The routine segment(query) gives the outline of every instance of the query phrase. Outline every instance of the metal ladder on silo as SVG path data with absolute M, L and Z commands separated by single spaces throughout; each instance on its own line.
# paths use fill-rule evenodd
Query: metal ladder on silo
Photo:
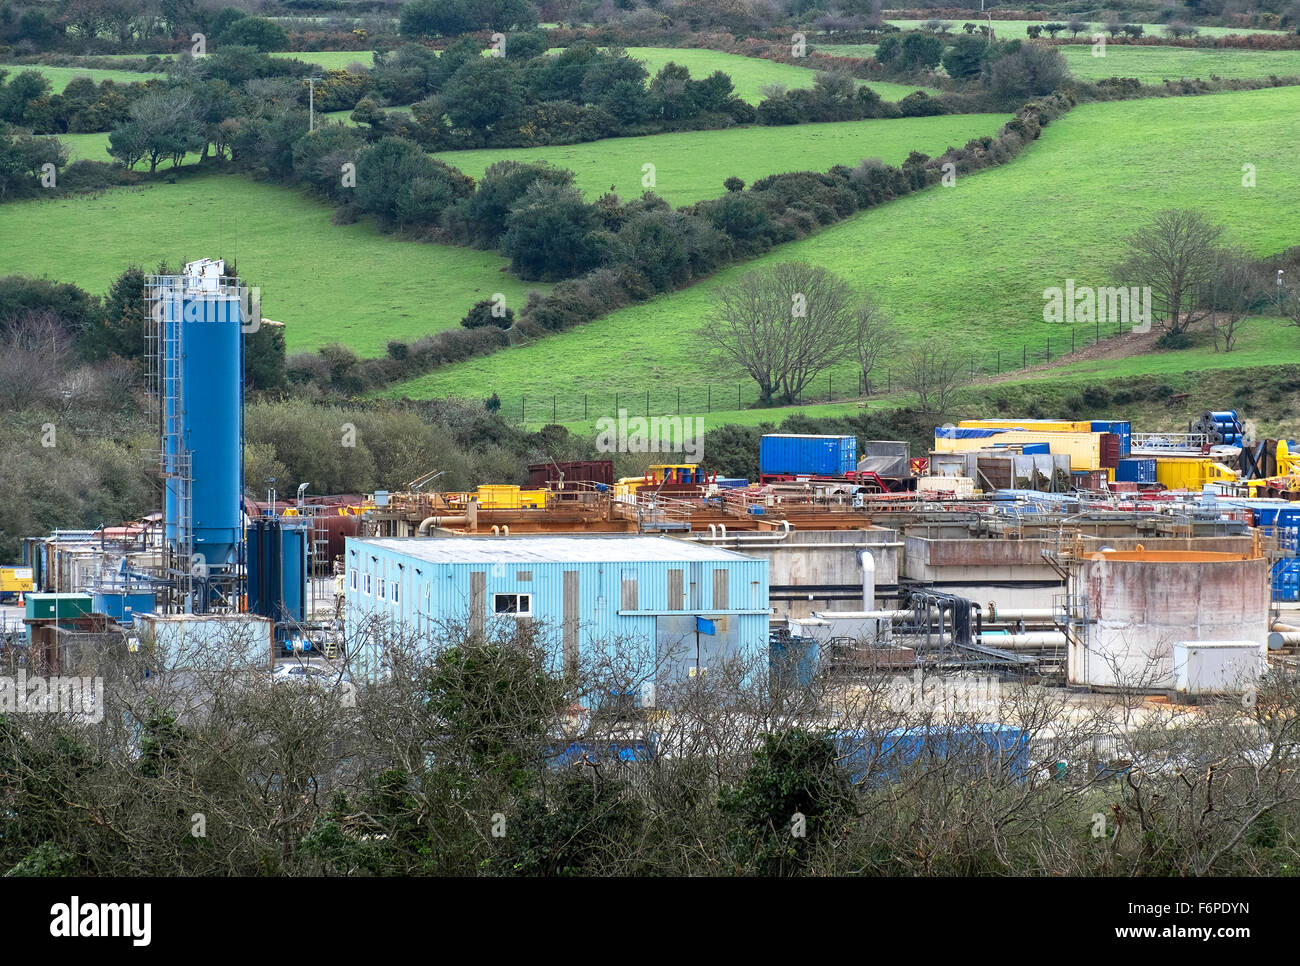
M 173 301 L 177 315 L 174 326 L 160 321 L 159 393 L 161 414 L 163 478 L 172 482 L 176 501 L 176 551 L 179 595 L 183 601 L 192 596 L 194 581 L 193 494 L 192 457 L 185 444 L 182 397 L 184 347 L 183 300 L 178 296 Z M 170 296 L 175 294 L 174 288 L 169 287 L 164 291 Z M 169 441 L 174 441 L 174 453 L 169 451 Z

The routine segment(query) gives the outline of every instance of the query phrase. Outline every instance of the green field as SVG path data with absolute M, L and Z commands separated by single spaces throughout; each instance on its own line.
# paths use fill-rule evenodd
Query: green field
M 746 56 L 703 49 L 628 47 L 628 55 L 644 63 L 651 76 L 670 61 L 689 68 L 692 77 L 703 78 L 717 70 L 727 73 L 732 79 L 736 95 L 752 104 L 757 104 L 763 97 L 760 89 L 766 85 L 779 84 L 791 89 L 811 87 L 815 76 L 815 68 L 805 68 Z M 932 94 L 936 92 L 931 89 L 891 83 L 871 81 L 869 86 L 886 100 L 895 102 L 918 88 Z
M 1082 80 L 1095 80 L 1111 77 L 1135 77 L 1144 83 L 1153 84 L 1185 78 L 1264 78 L 1270 76 L 1300 76 L 1300 50 L 1271 51 L 1215 50 L 1135 46 L 1107 43 L 1104 56 L 1093 56 L 1091 45 L 1064 45 L 1059 48 L 1074 76 Z
M 936 187 L 875 209 L 681 292 L 623 310 L 572 331 L 432 373 L 395 388 L 394 393 L 422 397 L 456 394 L 481 398 L 495 389 L 507 405 L 521 394 L 626 393 L 712 381 L 736 384 L 738 373 L 709 360 L 695 335 L 716 287 L 759 265 L 800 258 L 841 273 L 861 290 L 872 292 L 908 334 L 943 336 L 968 349 L 977 370 L 1018 367 L 1023 353 L 1039 363 L 1050 338 L 1058 356 L 1070 343 L 1069 331 L 1043 321 L 1043 290 L 1073 277 L 1078 285 L 1106 285 L 1124 238 L 1161 208 L 1194 206 L 1229 227 L 1229 238 L 1262 255 L 1291 247 L 1300 231 L 1300 171 L 1294 164 L 1294 145 L 1300 142 L 1300 88 L 1284 88 L 1208 96 L 1082 105 L 1052 126 L 1013 163 L 958 179 L 955 188 Z M 1241 164 L 1256 164 L 1258 188 L 1242 188 Z M 841 387 L 854 383 L 850 369 L 838 372 Z
M 644 163 L 655 165 L 655 191 L 676 207 L 723 194 L 722 182 L 733 173 L 748 183 L 764 175 L 791 170 L 825 170 L 836 164 L 855 164 L 864 158 L 878 158 L 890 164 L 900 164 L 913 149 L 937 156 L 949 146 L 961 146 L 974 137 L 995 133 L 1008 117 L 1001 115 L 960 115 L 812 124 L 789 127 L 747 127 L 718 131 L 684 132 L 633 138 L 619 138 L 577 145 L 518 149 L 444 152 L 436 156 L 478 179 L 489 164 L 502 159 L 545 162 L 574 171 L 579 188 L 592 200 L 612 187 L 623 199 L 641 195 Z
M 331 208 L 305 195 L 231 175 L 205 174 L 135 189 L 116 189 L 94 198 L 87 196 L 6 204 L 0 217 L 0 275 L 25 274 L 72 282 L 100 294 L 130 263 L 152 269 L 164 258 L 173 265 L 202 257 L 235 258 L 241 275 L 262 289 L 265 317 L 284 322 L 290 351 L 311 349 L 339 340 L 365 356 L 382 354 L 389 339 L 409 340 L 456 324 L 474 302 L 502 291 L 511 305 L 521 305 L 529 288 L 548 289 L 544 284 L 525 285 L 501 270 L 506 262 L 495 254 L 456 247 L 402 241 L 381 234 L 368 224 L 330 225 Z
M 274 52 L 269 55 L 277 58 L 296 59 L 308 63 L 315 63 L 327 69 L 343 69 L 355 62 L 361 63 L 364 67 L 369 68 L 373 66 L 373 51 L 332 51 L 298 52 L 284 51 L 286 52 Z
M 54 93 L 61 93 L 74 78 L 81 77 L 88 77 L 98 83 L 108 79 L 118 83 L 142 83 L 151 78 L 163 78 L 165 74 L 105 69 L 90 69 L 63 67 L 53 67 L 42 65 L 16 65 L 0 64 L 0 70 L 8 70 L 12 76 L 27 70 L 39 71 L 50 80 Z
M 1045 24 L 1050 22 L 1065 23 L 1069 20 L 1068 14 L 1041 20 L 992 20 L 995 35 L 1003 39 L 1012 39 L 1026 36 L 1026 28 L 1032 24 Z M 1198 28 L 1200 36 L 1215 37 L 1230 35 L 1237 35 L 1281 33 L 1282 31 L 1247 28 L 1236 28 L 1204 26 Z M 987 19 L 972 11 L 969 17 L 941 18 L 954 25 L 950 33 L 959 33 L 964 22 L 987 23 Z M 923 20 L 890 19 L 886 21 L 904 30 L 920 29 L 927 21 Z M 1144 23 L 1146 36 L 1166 37 L 1163 25 Z M 1088 32 L 1102 29 L 1104 24 L 1097 21 L 1091 21 Z M 1069 31 L 1062 31 L 1057 37 L 1069 37 Z M 1136 22 L 1119 18 L 1124 23 Z

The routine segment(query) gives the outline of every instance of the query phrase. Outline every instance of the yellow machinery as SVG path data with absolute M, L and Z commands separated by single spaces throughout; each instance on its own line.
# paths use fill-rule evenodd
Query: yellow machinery
M 1045 443 L 1049 445 L 1051 453 L 1069 453 L 1072 471 L 1093 471 L 1101 468 L 1101 433 L 1084 432 L 1028 431 L 1007 430 L 985 437 L 958 438 L 936 433 L 934 451 L 939 453 L 962 452 L 970 450 L 987 448 L 999 444 L 1032 444 Z M 972 428 L 1000 429 L 998 427 L 967 427 Z
M 1206 483 L 1235 480 L 1238 476 L 1232 469 L 1210 457 L 1189 456 L 1185 457 L 1162 456 L 1156 458 L 1156 482 L 1171 490 L 1200 491 Z

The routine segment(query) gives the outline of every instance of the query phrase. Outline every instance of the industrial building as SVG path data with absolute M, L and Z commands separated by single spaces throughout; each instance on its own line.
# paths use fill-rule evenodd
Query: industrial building
M 768 562 L 726 549 L 659 536 L 551 536 L 348 539 L 346 552 L 345 635 L 357 647 L 355 668 L 363 678 L 382 674 L 384 639 L 396 624 L 432 643 L 444 628 L 455 625 L 481 635 L 495 622 L 528 622 L 542 634 L 556 670 L 594 658 L 599 650 L 617 648 L 638 683 L 669 684 L 731 661 L 764 662 L 769 639 Z

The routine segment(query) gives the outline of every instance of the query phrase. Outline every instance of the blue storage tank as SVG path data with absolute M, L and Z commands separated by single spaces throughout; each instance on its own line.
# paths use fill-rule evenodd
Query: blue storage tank
M 308 573 L 306 521 L 289 518 L 262 518 L 251 522 L 247 535 L 248 584 L 248 608 L 250 612 L 281 622 L 303 622 L 306 616 L 306 583 Z
M 759 459 L 761 476 L 798 475 L 842 477 L 857 469 L 857 436 L 769 434 L 761 437 Z
M 1156 484 L 1156 460 L 1143 458 L 1125 458 L 1119 460 L 1115 472 L 1115 481 L 1120 482 L 1133 482 L 1141 484 Z
M 237 287 L 222 282 L 224 263 L 207 261 L 187 265 L 187 275 L 170 277 L 162 302 L 160 387 L 163 409 L 163 445 L 167 471 L 165 502 L 166 538 L 175 545 L 184 520 L 189 517 L 195 553 L 205 560 L 209 572 L 232 569 L 241 531 L 243 380 L 243 313 Z
M 155 598 L 151 592 L 94 592 L 92 603 L 93 612 L 103 614 L 120 624 L 132 624 L 137 615 L 153 613 L 156 607 Z
M 1274 601 L 1300 601 L 1300 559 L 1292 558 L 1278 562 L 1273 566 L 1272 579 L 1272 596 Z
M 773 686 L 782 690 L 811 687 L 815 680 L 819 653 L 817 640 L 801 636 L 779 637 L 773 634 L 769 647 L 769 664 Z

